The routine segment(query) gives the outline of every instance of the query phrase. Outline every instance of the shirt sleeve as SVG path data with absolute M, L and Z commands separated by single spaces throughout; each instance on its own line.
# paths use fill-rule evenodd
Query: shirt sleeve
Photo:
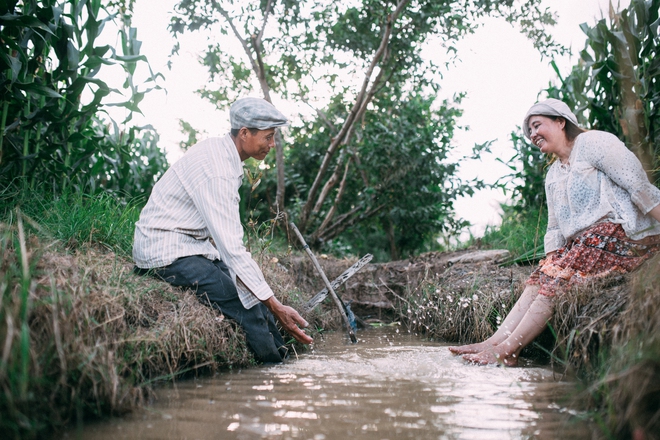
M 544 249 L 546 254 L 555 251 L 565 244 L 565 239 L 559 227 L 559 225 L 555 215 L 554 206 L 552 201 L 553 199 L 551 192 L 546 185 L 546 194 L 548 214 L 548 223 L 546 233 L 544 239 Z
M 601 132 L 599 136 L 595 138 L 595 142 L 589 141 L 585 142 L 582 148 L 584 157 L 591 165 L 605 173 L 611 180 L 629 193 L 632 201 L 639 209 L 645 215 L 660 203 L 660 189 L 651 184 L 638 158 L 613 134 Z
M 235 182 L 225 177 L 219 177 L 209 180 L 200 185 L 191 196 L 200 214 L 205 221 L 222 259 L 236 274 L 240 280 L 259 300 L 264 301 L 273 296 L 273 291 L 266 282 L 262 272 L 243 244 L 244 231 L 240 221 L 239 206 L 239 196 L 235 188 Z

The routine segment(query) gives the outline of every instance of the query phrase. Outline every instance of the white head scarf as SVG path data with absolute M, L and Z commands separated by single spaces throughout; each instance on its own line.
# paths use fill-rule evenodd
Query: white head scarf
M 569 122 L 579 128 L 577 120 L 575 115 L 563 101 L 551 98 L 544 101 L 534 104 L 528 111 L 525 117 L 523 125 L 523 130 L 526 137 L 530 139 L 531 135 L 528 124 L 530 117 L 535 115 L 552 116 L 557 116 L 565 118 Z

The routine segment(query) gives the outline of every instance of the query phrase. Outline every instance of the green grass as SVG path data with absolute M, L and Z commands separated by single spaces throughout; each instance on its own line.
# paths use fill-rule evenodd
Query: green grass
M 544 239 L 547 223 L 547 214 L 544 208 L 519 212 L 508 206 L 503 206 L 504 212 L 502 223 L 499 227 L 487 229 L 481 241 L 482 245 L 493 248 L 501 248 L 509 250 L 512 257 L 508 263 L 530 264 L 536 262 L 544 257 Z
M 60 242 L 68 249 L 74 249 L 86 244 L 99 245 L 122 256 L 131 256 L 134 225 L 138 218 L 141 206 L 145 202 L 141 199 L 127 201 L 108 194 L 90 195 L 82 193 L 73 193 L 69 192 L 59 196 L 54 196 L 41 191 L 17 191 L 0 195 L 0 221 L 11 225 L 15 224 L 19 211 L 27 226 L 41 235 Z

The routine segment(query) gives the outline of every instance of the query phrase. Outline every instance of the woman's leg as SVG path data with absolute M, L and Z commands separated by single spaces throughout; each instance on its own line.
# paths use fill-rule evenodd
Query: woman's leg
M 482 342 L 473 344 L 458 346 L 451 346 L 447 348 L 454 354 L 463 354 L 478 353 L 498 344 L 505 340 L 512 334 L 523 318 L 538 294 L 539 289 L 539 285 L 527 285 L 521 296 L 511 310 L 496 332 L 489 338 Z
M 473 354 L 467 354 L 462 357 L 466 360 L 482 365 L 496 363 L 502 363 L 508 366 L 516 366 L 518 361 L 518 357 L 521 350 L 536 338 L 545 328 L 554 311 L 554 297 L 550 297 L 542 295 L 538 295 L 532 303 L 515 329 L 507 338 L 496 345 L 490 347 L 479 353 Z

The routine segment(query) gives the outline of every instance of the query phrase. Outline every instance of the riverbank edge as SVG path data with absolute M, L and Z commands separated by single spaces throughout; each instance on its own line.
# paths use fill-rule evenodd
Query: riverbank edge
M 578 398 L 587 403 L 590 416 L 601 430 L 602 438 L 628 438 L 640 440 L 660 439 L 660 253 L 648 261 L 636 272 L 625 275 L 612 275 L 576 288 L 556 300 L 554 314 L 544 332 L 521 353 L 521 357 L 546 357 L 556 369 L 579 379 L 582 385 Z M 441 275 L 427 280 L 408 295 L 398 301 L 399 316 L 408 327 L 432 338 L 448 342 L 469 343 L 481 341 L 490 336 L 508 312 L 522 292 L 526 276 L 533 268 L 518 273 L 517 280 L 512 275 L 510 292 L 500 291 L 487 281 L 487 276 L 497 270 L 488 265 L 472 266 L 467 269 L 450 267 Z M 466 274 L 462 287 L 456 281 L 455 269 Z
M 3 257 L 0 272 L 3 294 L 0 341 L 3 345 L 0 379 L 3 390 L 0 429 L 14 438 L 36 438 L 86 418 L 120 414 L 150 401 L 152 385 L 187 375 L 249 367 L 254 364 L 240 330 L 191 295 L 152 278 L 133 275 L 131 262 L 103 249 L 88 247 L 70 253 L 32 237 L 20 241 L 4 239 L 0 242 Z M 657 417 L 657 374 L 660 363 L 660 346 L 658 342 L 660 293 L 658 274 L 660 258 L 656 257 L 633 276 L 613 278 L 571 293 L 572 297 L 561 302 L 551 325 L 554 336 L 546 348 L 554 362 L 577 373 L 591 397 L 594 417 L 609 435 L 634 434 L 652 438 Z M 510 289 L 488 288 L 488 278 L 494 267 L 484 264 L 464 269 L 456 265 L 411 287 L 396 303 L 396 315 L 406 326 L 431 338 L 452 342 L 478 341 L 491 332 L 521 294 L 523 275 L 509 278 Z M 293 282 L 293 277 L 277 256 L 264 253 L 257 255 L 265 275 L 282 301 L 297 308 L 314 292 L 303 294 Z M 312 325 L 311 332 L 340 328 L 341 322 L 331 306 L 320 307 L 307 317 Z M 294 345 L 292 350 L 305 350 Z

